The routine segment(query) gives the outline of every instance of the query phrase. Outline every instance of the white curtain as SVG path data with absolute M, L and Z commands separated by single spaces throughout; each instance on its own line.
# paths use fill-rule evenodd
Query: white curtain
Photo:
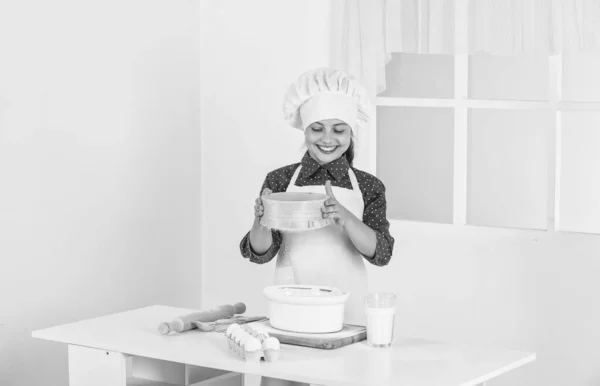
M 565 52 L 586 52 L 599 50 L 600 41 L 600 0 L 470 0 L 469 5 L 469 52 L 481 52 L 498 55 L 516 55 L 526 53 L 532 53 L 553 55 Z
M 385 89 L 385 66 L 393 52 L 432 54 L 455 54 L 454 34 L 455 0 L 341 0 L 337 9 L 341 22 L 341 32 L 333 43 L 342 47 L 337 50 L 339 57 L 334 60 L 341 68 L 353 74 L 362 81 L 373 96 Z M 600 51 L 600 0 L 467 0 L 468 13 L 467 52 L 472 53 L 480 52 L 495 55 L 517 55 L 531 53 L 553 55 L 565 52 L 579 52 Z
M 338 28 L 333 28 L 332 50 L 334 51 L 333 60 L 334 66 L 346 71 L 358 78 L 367 89 L 372 96 L 382 91 L 385 84 L 385 66 L 391 58 L 391 51 L 387 48 L 386 41 L 389 34 L 386 29 L 386 0 L 341 0 L 333 3 L 332 11 L 334 20 L 338 17 L 341 19 Z

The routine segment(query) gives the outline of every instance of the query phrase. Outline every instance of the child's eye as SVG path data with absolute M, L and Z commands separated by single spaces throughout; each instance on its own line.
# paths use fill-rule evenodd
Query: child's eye
M 339 126 L 335 128 L 334 131 L 339 134 L 344 133 L 346 131 L 346 127 L 344 126 L 339 127 Z
M 312 129 L 313 131 L 318 132 L 322 132 L 323 130 L 323 128 L 321 127 L 317 127 L 313 126 Z

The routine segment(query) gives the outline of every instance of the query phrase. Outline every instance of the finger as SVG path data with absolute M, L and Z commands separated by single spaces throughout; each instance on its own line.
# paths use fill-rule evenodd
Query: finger
M 267 195 L 272 193 L 272 191 L 268 188 L 264 188 L 266 189 L 263 189 L 261 196 Z
M 331 198 L 335 199 L 335 197 L 332 191 L 331 184 L 330 180 L 327 180 L 325 186 L 325 190 L 327 195 Z
M 334 213 L 338 212 L 338 207 L 334 205 L 335 206 L 332 206 L 322 207 L 322 213 L 326 214 L 330 213 Z
M 324 201 L 324 206 L 332 206 L 337 205 L 337 200 L 334 199 L 334 198 L 330 198 Z
M 336 212 L 326 212 L 328 213 L 323 213 L 323 216 L 321 216 L 325 219 L 336 219 L 338 217 L 338 213 Z
M 262 200 L 260 197 L 255 200 L 255 205 L 262 205 Z
M 338 210 L 336 205 L 332 205 L 330 206 L 326 206 L 322 207 L 322 212 L 324 213 L 337 212 Z

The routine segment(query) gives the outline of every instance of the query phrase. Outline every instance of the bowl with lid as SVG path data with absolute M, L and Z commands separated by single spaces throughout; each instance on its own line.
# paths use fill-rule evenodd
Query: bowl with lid
M 295 285 L 275 285 L 264 288 L 263 292 L 268 301 L 268 314 L 271 326 L 277 329 L 293 332 L 304 333 L 328 333 L 340 331 L 343 327 L 345 304 L 350 294 L 333 287 L 312 285 Z

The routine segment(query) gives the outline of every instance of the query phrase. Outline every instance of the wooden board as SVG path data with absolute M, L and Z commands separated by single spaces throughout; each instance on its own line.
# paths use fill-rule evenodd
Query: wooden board
M 247 323 L 254 328 L 263 331 L 276 338 L 283 344 L 288 344 L 323 349 L 334 349 L 349 345 L 366 339 L 366 328 L 363 326 L 345 325 L 341 331 L 333 333 L 323 333 L 315 334 L 290 332 L 273 328 L 268 320 Z

